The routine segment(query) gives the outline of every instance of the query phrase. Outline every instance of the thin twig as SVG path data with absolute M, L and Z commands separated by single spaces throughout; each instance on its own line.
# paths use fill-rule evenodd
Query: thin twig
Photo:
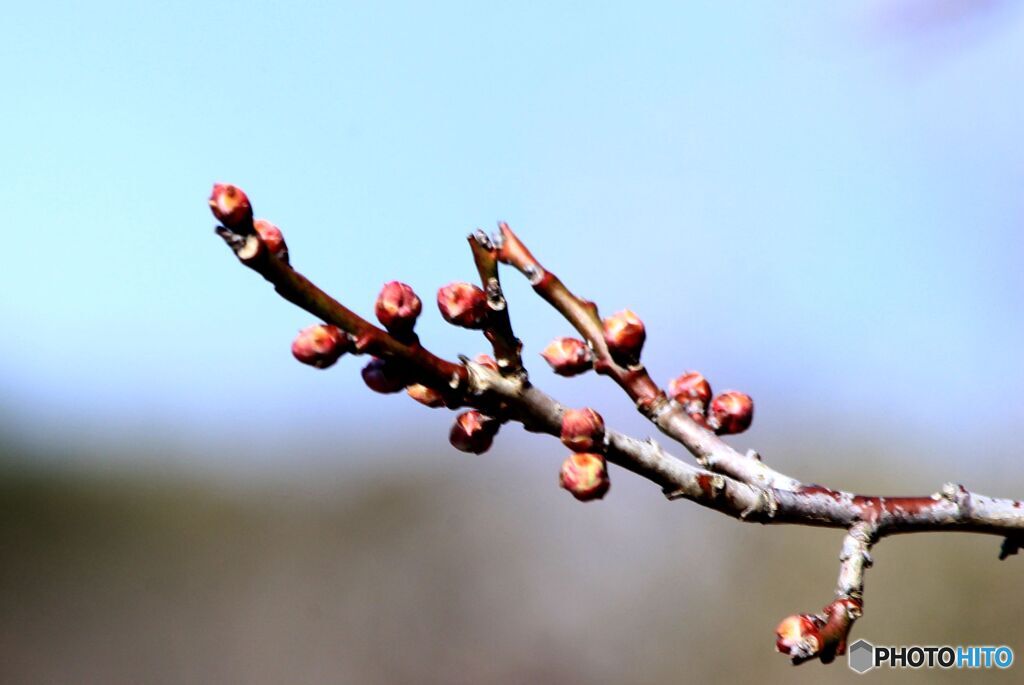
M 522 343 L 515 335 L 512 328 L 506 299 L 502 290 L 498 273 L 497 250 L 488 236 L 482 231 L 475 231 L 468 239 L 486 297 L 490 313 L 487 323 L 484 328 L 485 337 L 491 342 L 497 363 L 502 374 L 522 376 L 525 381 L 525 373 L 521 357 Z

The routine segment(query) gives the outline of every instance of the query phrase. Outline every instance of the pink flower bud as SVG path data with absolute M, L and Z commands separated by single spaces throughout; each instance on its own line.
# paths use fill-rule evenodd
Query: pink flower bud
M 605 427 L 603 419 L 597 412 L 590 408 L 568 409 L 563 413 L 561 432 L 561 440 L 566 447 L 578 452 L 602 451 L 605 432 Z
M 623 310 L 604 320 L 604 338 L 614 359 L 619 363 L 629 366 L 639 363 L 640 354 L 646 337 L 645 328 L 641 320 L 630 310 Z
M 244 192 L 234 185 L 218 183 L 213 186 L 209 202 L 213 214 L 227 229 L 245 231 L 252 228 L 253 213 L 249 200 Z
M 438 291 L 437 300 L 438 306 L 443 317 L 448 322 L 461 327 L 472 329 L 479 329 L 484 326 L 488 311 L 486 294 L 480 288 L 468 283 L 458 282 L 447 285 Z
M 254 227 L 256 232 L 270 253 L 288 262 L 288 254 L 287 247 L 280 229 L 275 225 L 263 219 L 259 219 L 254 221 Z
M 403 333 L 411 332 L 422 309 L 421 301 L 410 286 L 397 281 L 391 281 L 384 285 L 377 299 L 375 309 L 377 318 L 389 331 Z
M 499 366 L 496 360 L 488 354 L 481 353 L 476 356 L 473 361 L 479 365 L 496 372 L 499 372 Z
M 332 366 L 350 346 L 350 341 L 347 335 L 335 326 L 324 324 L 316 324 L 301 330 L 294 340 L 291 348 L 293 356 L 300 362 L 322 369 Z
M 707 407 L 707 403 L 711 400 L 712 394 L 710 385 L 703 375 L 695 371 L 689 371 L 671 380 L 668 387 L 670 396 L 683 406 L 688 413 L 703 413 Z
M 556 374 L 568 377 L 575 376 L 592 368 L 593 357 L 590 348 L 581 340 L 569 337 L 561 337 L 554 340 L 547 346 L 541 354 Z
M 361 374 L 365 383 L 370 389 L 383 394 L 395 393 L 404 389 L 408 383 L 404 373 L 399 369 L 395 363 L 379 358 L 373 358 L 362 370 Z
M 779 652 L 790 655 L 799 659 L 805 659 L 816 655 L 821 648 L 822 642 L 820 631 L 813 617 L 805 614 L 788 616 L 780 622 L 776 630 L 776 647 Z
M 420 384 L 412 384 L 407 387 L 406 391 L 409 396 L 418 402 L 432 408 L 436 408 L 444 406 L 444 400 L 442 395 L 437 391 L 427 386 Z
M 753 416 L 753 402 L 749 395 L 738 391 L 727 391 L 715 397 L 710 406 L 707 420 L 708 426 L 718 434 L 735 434 L 743 432 L 751 425 Z
M 473 410 L 459 413 L 451 429 L 449 438 L 452 445 L 458 450 L 469 453 L 478 454 L 486 452 L 491 446 L 499 427 L 498 421 Z
M 603 498 L 610 488 L 610 482 L 604 457 L 598 454 L 588 453 L 574 453 L 565 459 L 560 470 L 560 485 L 580 501 L 589 501 Z

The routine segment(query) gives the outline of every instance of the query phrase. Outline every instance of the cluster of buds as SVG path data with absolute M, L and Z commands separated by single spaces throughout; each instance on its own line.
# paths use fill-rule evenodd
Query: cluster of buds
M 481 454 L 487 451 L 491 446 L 500 426 L 500 422 L 496 419 L 484 415 L 475 409 L 458 414 L 450 432 L 449 439 L 453 447 L 461 451 L 474 454 Z
M 580 501 L 589 501 L 603 498 L 610 486 L 606 460 L 602 454 L 605 441 L 605 426 L 602 416 L 590 408 L 565 410 L 562 418 L 561 441 L 575 453 L 565 459 L 560 470 L 559 484 Z
M 603 325 L 604 338 L 613 359 L 618 363 L 624 366 L 634 366 L 639 363 L 641 351 L 646 338 L 646 331 L 643 323 L 631 310 L 622 310 L 604 320 Z
M 422 310 L 422 304 L 420 299 L 409 285 L 396 281 L 391 281 L 384 285 L 376 301 L 375 308 L 376 315 L 381 324 L 394 335 L 401 337 L 407 337 L 411 333 Z
M 790 656 L 795 660 L 803 660 L 811 658 L 819 653 L 823 644 L 821 630 L 822 622 L 820 618 L 809 614 L 799 614 L 789 616 L 782 620 L 776 629 L 776 650 Z
M 347 351 L 351 349 L 351 340 L 348 335 L 333 325 L 323 324 L 316 324 L 301 330 L 294 340 L 291 347 L 292 354 L 298 361 L 311 366 L 322 369 L 330 367 Z
M 287 246 L 281 231 L 276 225 L 264 219 L 254 219 L 252 206 L 246 194 L 239 188 L 230 184 L 217 183 L 213 187 L 209 201 L 209 205 L 213 214 L 225 228 L 242 235 L 256 234 L 269 252 L 287 263 L 289 259 Z
M 461 282 L 456 282 L 443 287 L 438 292 L 437 301 L 440 312 L 445 320 L 454 325 L 470 329 L 481 329 L 485 325 L 489 309 L 485 292 L 480 288 L 472 284 Z
M 737 434 L 747 430 L 752 423 L 754 406 L 752 398 L 747 394 L 737 391 L 726 391 L 712 398 L 712 392 L 710 384 L 704 376 L 696 371 L 688 371 L 668 382 L 669 395 L 696 421 L 720 435 Z
M 554 340 L 545 348 L 541 354 L 557 375 L 571 377 L 583 373 L 593 367 L 593 355 L 589 346 L 580 339 L 568 337 L 561 337 Z

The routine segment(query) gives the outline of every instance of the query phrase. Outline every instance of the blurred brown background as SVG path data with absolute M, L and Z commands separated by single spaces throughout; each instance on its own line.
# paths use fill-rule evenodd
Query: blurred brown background
M 346 449 L 337 445 L 338 468 L 303 467 L 283 478 L 189 478 L 167 465 L 146 470 L 115 464 L 79 472 L 39 470 L 37 457 L 8 444 L 0 485 L 0 657 L 4 682 L 147 683 L 489 683 L 842 682 L 856 677 L 841 660 L 829 668 L 813 662 L 795 669 L 773 651 L 773 626 L 786 613 L 817 609 L 830 599 L 837 567 L 839 532 L 742 524 L 684 502 L 669 503 L 649 484 L 616 468 L 611 494 L 603 502 L 581 505 L 553 486 L 559 447 L 541 438 L 516 435 L 481 457 L 404 444 L 415 460 L 391 474 L 344 464 Z M 997 562 L 998 539 L 965 535 L 924 535 L 884 540 L 876 549 L 876 566 L 867 577 L 867 612 L 855 634 L 881 644 L 1019 644 L 1020 558 Z M 950 473 L 950 463 L 892 451 L 890 446 L 828 445 L 828 454 L 812 450 L 809 441 L 779 458 L 780 466 L 852 488 L 900 483 L 904 491 L 932 491 Z M 882 682 L 1020 681 L 1015 668 L 1007 672 L 874 672 L 865 677 Z M 972 486 L 1004 495 L 1024 490 L 1022 478 L 1010 473 L 972 474 Z M 382 451 L 372 456 L 386 465 L 399 457 Z

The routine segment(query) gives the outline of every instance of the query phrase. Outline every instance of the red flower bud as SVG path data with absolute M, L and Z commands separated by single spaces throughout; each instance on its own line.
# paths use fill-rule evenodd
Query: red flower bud
M 824 614 L 831 616 L 836 612 L 840 613 L 844 620 L 853 621 L 859 618 L 863 615 L 863 605 L 861 601 L 848 597 L 841 597 L 832 602 L 823 609 Z
M 413 384 L 406 387 L 406 392 L 410 397 L 424 405 L 432 408 L 436 408 L 444 406 L 443 396 L 437 391 L 427 386 L 420 384 Z
M 243 232 L 247 232 L 252 229 L 253 214 L 249 200 L 244 192 L 234 185 L 218 183 L 213 186 L 209 202 L 213 214 L 227 229 Z
M 630 310 L 623 310 L 604 320 L 604 338 L 614 359 L 619 363 L 629 366 L 638 363 L 640 355 L 646 336 L 645 328 L 641 320 Z
M 683 406 L 688 413 L 702 413 L 706 410 L 707 404 L 711 399 L 712 393 L 710 385 L 703 375 L 695 371 L 689 371 L 671 380 L 668 387 L 670 396 Z
M 479 365 L 496 372 L 499 371 L 499 366 L 496 360 L 488 354 L 481 353 L 476 356 L 473 361 Z
M 486 452 L 491 446 L 499 427 L 498 421 L 473 410 L 459 413 L 451 429 L 449 438 L 452 445 L 459 450 L 468 453 L 479 454 Z
M 553 340 L 541 354 L 556 374 L 568 377 L 575 376 L 592 368 L 593 357 L 590 349 L 584 341 L 575 338 L 564 337 Z
M 597 412 L 590 408 L 569 409 L 563 414 L 561 432 L 561 440 L 566 447 L 578 452 L 602 451 L 605 432 L 605 427 L 603 419 Z
M 422 309 L 421 301 L 410 286 L 397 281 L 391 281 L 384 285 L 377 299 L 375 309 L 377 318 L 389 331 L 403 333 L 411 332 Z
M 294 340 L 291 347 L 292 353 L 298 361 L 321 369 L 332 366 L 350 346 L 350 341 L 347 335 L 335 326 L 324 324 L 316 324 L 301 330 Z
M 709 409 L 707 421 L 709 427 L 719 434 L 735 434 L 743 432 L 751 425 L 754 411 L 753 401 L 748 394 L 737 391 L 727 391 L 714 398 Z
M 603 498 L 610 488 L 610 482 L 604 457 L 598 454 L 588 453 L 574 453 L 565 459 L 560 470 L 560 485 L 580 501 L 589 501 Z
M 461 327 L 472 329 L 478 329 L 483 327 L 487 317 L 488 309 L 486 294 L 480 288 L 468 283 L 458 282 L 447 285 L 438 291 L 437 300 L 438 306 L 443 317 L 448 322 Z
M 813 617 L 805 614 L 788 616 L 780 622 L 776 630 L 776 647 L 778 651 L 798 659 L 810 658 L 818 653 L 822 645 L 822 637 L 817 624 Z
M 396 393 L 404 389 L 408 383 L 404 373 L 399 369 L 395 363 L 379 358 L 374 358 L 362 369 L 361 376 L 368 387 L 376 392 L 384 394 Z
M 280 229 L 275 225 L 263 219 L 259 219 L 254 222 L 254 229 L 270 253 L 288 262 L 288 254 L 287 247 Z

